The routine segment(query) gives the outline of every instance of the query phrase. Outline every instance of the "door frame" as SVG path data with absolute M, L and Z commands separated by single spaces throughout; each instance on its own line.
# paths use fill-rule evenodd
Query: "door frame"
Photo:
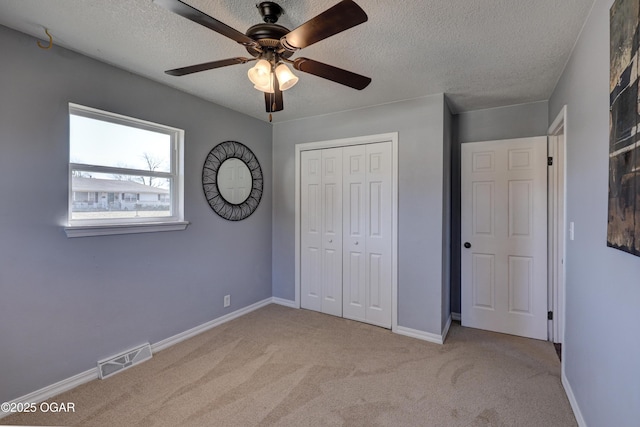
M 566 166 L 567 108 L 565 104 L 548 129 L 548 155 L 553 158 L 553 164 L 549 168 L 548 204 L 549 208 L 548 227 L 548 282 L 549 310 L 553 311 L 553 318 L 549 330 L 549 340 L 555 343 L 564 343 L 565 308 L 566 304 L 565 295 L 565 287 L 566 231 Z
M 339 139 L 295 144 L 295 307 L 301 308 L 301 211 L 300 207 L 301 195 L 301 151 L 315 150 L 327 148 L 334 148 L 383 142 L 392 142 L 392 225 L 391 229 L 392 233 L 392 299 L 391 303 L 392 311 L 392 331 L 396 331 L 398 324 L 397 320 L 398 314 L 397 305 L 398 283 L 398 169 L 398 132 Z

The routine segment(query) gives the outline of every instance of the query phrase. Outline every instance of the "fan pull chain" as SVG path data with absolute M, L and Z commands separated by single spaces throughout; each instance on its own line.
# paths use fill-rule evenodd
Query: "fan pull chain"
M 275 93 L 274 94 L 270 94 L 269 97 L 271 100 L 272 101 L 271 110 L 274 111 L 276 110 L 276 106 Z M 272 115 L 270 111 L 269 117 L 269 121 L 271 124 L 272 120 Z

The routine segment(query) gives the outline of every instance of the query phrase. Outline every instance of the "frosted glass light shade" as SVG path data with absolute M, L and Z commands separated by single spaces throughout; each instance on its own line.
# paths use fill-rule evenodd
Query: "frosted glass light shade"
M 248 70 L 248 77 L 251 82 L 255 85 L 259 87 L 270 86 L 271 64 L 266 60 L 262 59 L 257 62 L 255 66 Z
M 274 93 L 274 77 L 273 73 L 270 73 L 267 77 L 266 81 L 262 84 L 256 84 L 255 83 L 254 88 L 260 91 L 268 93 Z
M 284 91 L 294 86 L 298 82 L 299 78 L 293 74 L 285 64 L 281 64 L 276 67 L 275 71 L 278 81 L 280 90 Z

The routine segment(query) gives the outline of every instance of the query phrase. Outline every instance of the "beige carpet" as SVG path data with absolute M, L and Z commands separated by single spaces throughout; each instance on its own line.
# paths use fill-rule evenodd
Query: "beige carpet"
M 243 426 L 266 425 L 303 426 L 576 426 L 575 421 L 560 381 L 560 365 L 552 344 L 452 325 L 445 345 L 441 346 L 394 334 L 387 330 L 313 312 L 270 305 L 156 354 L 151 360 L 105 380 L 96 380 L 53 398 L 50 402 L 73 402 L 77 412 L 70 414 L 17 414 L 0 420 L 4 424 L 107 426 L 184 426 Z

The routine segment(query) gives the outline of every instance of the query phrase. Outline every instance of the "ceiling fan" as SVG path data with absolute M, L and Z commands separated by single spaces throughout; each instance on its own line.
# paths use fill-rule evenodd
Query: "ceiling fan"
M 318 76 L 361 91 L 370 84 L 371 78 L 307 58 L 299 57 L 292 60 L 289 58 L 297 51 L 367 21 L 367 14 L 353 0 L 343 0 L 327 10 L 292 30 L 276 23 L 283 12 L 281 7 L 274 2 L 266 1 L 257 5 L 264 22 L 250 27 L 245 34 L 179 0 L 154 0 L 155 3 L 179 15 L 219 33 L 244 46 L 252 58 L 238 57 L 209 62 L 165 71 L 165 73 L 174 76 L 181 76 L 222 67 L 256 61 L 256 65 L 248 71 L 248 76 L 256 89 L 264 92 L 266 111 L 271 121 L 271 113 L 283 110 L 283 101 L 282 92 L 296 84 L 298 79 L 285 64 L 291 64 L 297 70 Z

